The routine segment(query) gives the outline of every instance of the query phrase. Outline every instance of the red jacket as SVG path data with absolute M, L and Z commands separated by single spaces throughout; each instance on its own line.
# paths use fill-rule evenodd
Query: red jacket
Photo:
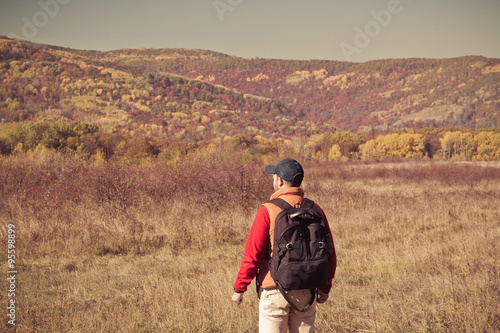
M 252 225 L 249 235 L 246 242 L 240 268 L 234 288 L 240 291 L 246 291 L 248 286 L 258 273 L 258 281 L 261 287 L 265 289 L 277 288 L 270 274 L 268 267 L 269 263 L 269 259 L 272 255 L 272 243 L 270 240 L 274 232 L 274 222 L 277 215 L 281 210 L 273 204 L 266 203 L 259 210 Z M 271 200 L 279 197 L 283 199 L 293 206 L 297 203 L 302 203 L 304 195 L 302 188 L 292 187 L 278 190 L 271 196 Z M 330 262 L 329 281 L 327 286 L 319 288 L 323 293 L 329 293 L 335 273 L 336 267 L 336 254 L 332 237 L 332 243 Z M 325 219 L 327 227 L 331 238 L 331 231 L 326 216 L 321 208 L 316 203 L 314 207 L 322 214 Z

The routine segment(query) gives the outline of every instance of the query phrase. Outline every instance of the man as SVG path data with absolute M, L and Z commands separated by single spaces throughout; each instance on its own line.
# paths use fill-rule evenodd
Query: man
M 316 315 L 316 304 L 325 302 L 328 298 L 336 268 L 336 256 L 332 238 L 331 241 L 329 277 L 327 285 L 319 288 L 317 298 L 312 305 L 307 308 L 304 313 L 296 310 L 303 309 L 310 301 L 313 296 L 310 290 L 292 290 L 287 292 L 287 296 L 296 306 L 291 306 L 278 289 L 269 271 L 269 263 L 272 253 L 275 219 L 282 209 L 268 202 L 261 207 L 256 216 L 247 239 L 240 269 L 234 287 L 234 293 L 231 300 L 240 305 L 243 300 L 243 294 L 255 276 L 259 285 L 259 332 L 286 332 L 288 327 L 290 332 L 314 332 L 314 323 Z M 300 188 L 304 175 L 303 167 L 295 160 L 290 158 L 286 158 L 273 165 L 269 165 L 265 168 L 265 172 L 273 175 L 273 186 L 275 191 L 270 199 L 282 198 L 292 206 L 299 207 L 304 199 L 304 191 Z M 313 208 L 320 212 L 324 219 L 331 239 L 331 233 L 323 210 L 316 203 Z

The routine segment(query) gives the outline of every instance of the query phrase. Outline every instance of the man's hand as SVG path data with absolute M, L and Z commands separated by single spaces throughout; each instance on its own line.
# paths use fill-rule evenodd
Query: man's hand
M 240 304 L 243 302 L 243 293 L 238 293 L 234 292 L 232 297 L 232 301 L 239 305 Z
M 317 303 L 321 304 L 327 301 L 329 296 L 330 295 L 322 292 L 323 291 L 318 290 L 318 294 Z

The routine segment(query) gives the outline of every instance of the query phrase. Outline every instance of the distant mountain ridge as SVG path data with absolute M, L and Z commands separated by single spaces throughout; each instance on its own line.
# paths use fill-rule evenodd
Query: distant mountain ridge
M 206 50 L 170 49 L 125 49 L 106 52 L 75 50 L 0 37 L 0 117 L 6 121 L 41 120 L 77 120 L 98 124 L 110 131 L 120 129 L 139 130 L 158 135 L 174 135 L 179 138 L 198 140 L 237 134 L 249 134 L 267 137 L 285 137 L 343 130 L 381 132 L 412 128 L 455 126 L 471 128 L 494 128 L 500 125 L 500 101 L 498 92 L 500 83 L 500 60 L 475 56 L 447 59 L 392 59 L 355 63 L 321 60 L 304 61 L 271 59 L 246 59 Z

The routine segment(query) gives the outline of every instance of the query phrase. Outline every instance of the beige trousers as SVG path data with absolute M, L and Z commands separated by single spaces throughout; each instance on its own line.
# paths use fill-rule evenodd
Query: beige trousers
M 263 288 L 260 292 L 259 315 L 259 333 L 286 333 L 288 328 L 290 333 L 314 333 L 314 325 L 316 314 L 316 301 L 304 312 L 300 312 L 293 309 L 278 289 L 273 289 L 267 290 Z M 312 295 L 310 290 L 294 290 L 287 293 L 288 298 L 301 310 L 310 300 Z

